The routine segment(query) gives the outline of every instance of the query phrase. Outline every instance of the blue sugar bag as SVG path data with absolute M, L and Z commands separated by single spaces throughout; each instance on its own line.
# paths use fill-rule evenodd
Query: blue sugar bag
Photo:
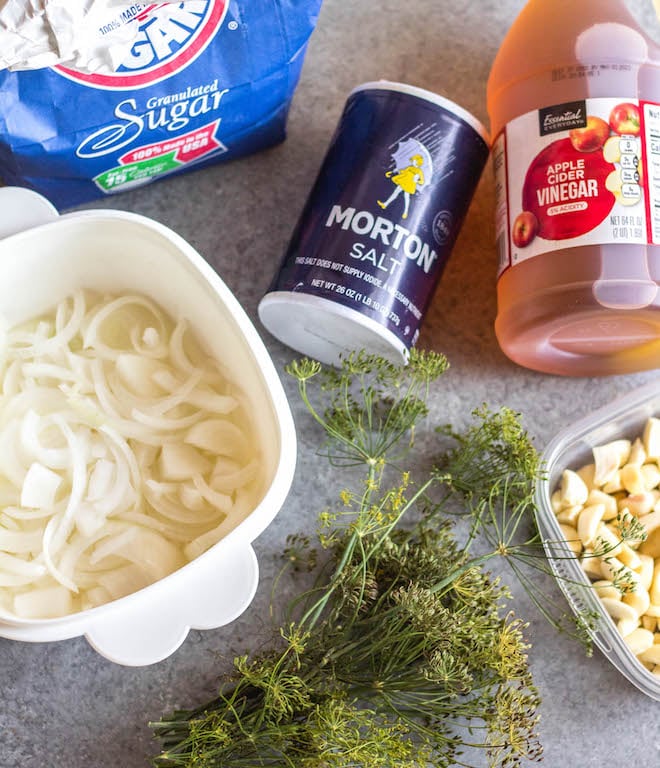
M 0 176 L 6 184 L 29 187 L 49 198 L 61 210 L 93 199 L 123 191 L 166 177 L 246 155 L 283 141 L 291 99 L 299 78 L 308 41 L 315 25 L 322 0 L 187 0 L 163 4 L 139 3 L 122 7 L 108 24 L 134 24 L 140 26 L 131 51 L 113 73 L 85 73 L 60 65 L 36 70 L 0 71 Z

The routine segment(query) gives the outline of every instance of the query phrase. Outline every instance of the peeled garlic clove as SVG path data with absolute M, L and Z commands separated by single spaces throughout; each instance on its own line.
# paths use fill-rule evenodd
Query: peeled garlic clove
M 565 524 L 560 524 L 560 528 L 565 539 L 570 549 L 575 555 L 579 555 L 582 551 L 582 543 L 575 528 Z
M 560 492 L 563 506 L 584 505 L 589 495 L 589 491 L 586 485 L 580 476 L 575 472 L 571 470 L 563 470 Z
M 644 476 L 641 469 L 641 465 L 629 462 L 621 468 L 621 481 L 625 490 L 630 494 L 641 494 L 646 492 L 646 484 Z
M 660 483 L 660 469 L 655 463 L 647 463 L 642 465 L 641 469 L 647 491 L 655 489 Z
M 636 438 L 632 443 L 629 457 L 627 463 L 632 464 L 643 465 L 647 459 L 646 452 L 640 438 Z
M 596 591 L 599 597 L 606 597 L 615 600 L 620 601 L 622 600 L 622 596 L 619 590 L 615 587 L 611 581 L 604 579 L 603 579 L 593 582 L 592 586 Z
M 617 622 L 617 629 L 620 635 L 625 638 L 637 629 L 639 625 L 637 620 L 630 619 L 622 619 Z
M 566 507 L 560 510 L 556 515 L 558 522 L 566 524 L 575 527 L 580 514 L 584 508 L 579 505 L 573 505 L 575 506 Z
M 655 643 L 650 646 L 638 654 L 639 658 L 642 662 L 649 662 L 655 665 L 660 665 L 660 644 Z
M 630 621 L 634 621 L 636 626 L 639 624 L 639 618 L 637 613 L 633 607 L 627 604 L 622 601 L 614 600 L 608 597 L 601 597 L 601 601 L 608 614 L 616 621 L 623 620 Z
M 622 599 L 622 602 L 631 607 L 636 613 L 638 617 L 644 615 L 650 606 L 650 600 L 648 592 L 640 588 L 624 595 Z
M 592 489 L 589 494 L 585 506 L 596 504 L 603 504 L 605 509 L 603 516 L 603 520 L 608 521 L 617 517 L 618 511 L 617 498 L 598 489 Z
M 582 542 L 585 547 L 592 545 L 597 535 L 599 527 L 605 511 L 605 506 L 601 504 L 597 504 L 583 508 L 578 517 L 577 524 L 577 533 Z
M 657 460 L 660 456 L 660 419 L 652 417 L 647 420 L 644 430 L 642 439 L 648 460 Z
M 631 448 L 631 441 L 624 439 L 619 439 L 603 445 L 594 447 L 593 452 L 595 466 L 594 483 L 597 487 L 601 487 L 613 478 L 618 469 L 625 464 L 629 456 Z
M 650 649 L 653 645 L 653 633 L 640 627 L 624 637 L 626 643 L 632 652 L 636 655 L 640 655 Z

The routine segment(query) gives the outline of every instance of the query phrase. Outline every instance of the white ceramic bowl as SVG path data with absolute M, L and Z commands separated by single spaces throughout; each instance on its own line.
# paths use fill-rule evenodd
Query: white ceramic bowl
M 551 494 L 558 486 L 564 469 L 577 469 L 593 461 L 592 448 L 620 438 L 634 439 L 642 434 L 646 421 L 649 417 L 660 415 L 660 380 L 639 389 L 594 412 L 561 432 L 549 443 L 542 456 L 542 461 L 548 473 L 536 486 L 537 519 L 547 556 L 560 586 L 576 615 L 595 612 L 599 617 L 591 635 L 595 644 L 616 668 L 633 684 L 651 698 L 660 700 L 660 678 L 647 671 L 635 657 L 617 630 L 615 624 L 592 589 L 588 578 L 564 541 L 563 535 L 551 506 Z
M 102 606 L 55 619 L 26 620 L 1 618 L 0 636 L 23 641 L 53 641 L 84 635 L 96 650 L 109 660 L 128 665 L 145 665 L 167 658 L 184 640 L 189 630 L 217 628 L 232 621 L 249 606 L 258 584 L 258 566 L 251 542 L 267 527 L 282 506 L 292 482 L 296 455 L 296 439 L 292 416 L 278 374 L 256 330 L 239 303 L 214 270 L 185 240 L 164 226 L 142 216 L 114 210 L 85 211 L 61 216 L 42 198 L 24 190 L 5 188 L 0 189 L 0 313 L 12 325 L 48 310 L 78 287 L 101 290 L 113 294 L 137 290 L 152 297 L 174 319 L 185 316 L 210 353 L 229 363 L 249 401 L 265 467 L 264 493 L 253 511 L 222 540 L 186 566 L 146 588 Z

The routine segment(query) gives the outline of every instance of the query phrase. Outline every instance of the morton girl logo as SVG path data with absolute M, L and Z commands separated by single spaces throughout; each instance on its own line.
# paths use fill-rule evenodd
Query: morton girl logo
M 132 89 L 152 84 L 171 76 L 191 63 L 207 47 L 224 19 L 230 0 L 186 0 L 185 2 L 147 3 L 137 3 L 121 9 L 118 15 L 108 22 L 108 26 L 128 24 L 140 26 L 128 55 L 113 73 L 85 73 L 59 65 L 54 67 L 55 71 L 77 82 L 99 88 L 114 90 Z
M 411 197 L 430 185 L 433 173 L 433 164 L 430 152 L 422 143 L 414 139 L 410 138 L 400 142 L 391 156 L 392 166 L 385 174 L 395 187 L 386 201 L 377 200 L 378 205 L 384 210 L 400 195 L 403 194 L 403 208 L 400 215 L 403 220 L 408 217 Z

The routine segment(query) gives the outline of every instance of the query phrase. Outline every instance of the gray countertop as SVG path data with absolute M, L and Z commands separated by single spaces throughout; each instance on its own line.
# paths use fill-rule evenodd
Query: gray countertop
M 363 0 L 353 3 L 325 0 L 292 106 L 287 140 L 277 147 L 236 162 L 165 181 L 84 207 L 120 208 L 153 217 L 182 235 L 214 266 L 256 323 L 279 371 L 295 356 L 259 326 L 255 309 L 272 278 L 320 164 L 349 90 L 362 82 L 383 78 L 424 87 L 458 102 L 487 124 L 485 97 L 487 75 L 498 46 L 523 3 L 519 0 L 407 0 Z M 244 615 L 228 627 L 206 632 L 194 631 L 171 657 L 147 668 L 124 668 L 101 658 L 82 638 L 48 644 L 0 640 L 0 767 L 8 768 L 143 768 L 156 747 L 147 724 L 171 709 L 203 703 L 214 690 L 220 673 L 237 653 L 256 648 L 266 629 L 272 577 L 288 533 L 315 530 L 318 511 L 335 498 L 342 480 L 315 452 L 318 438 L 297 397 L 293 382 L 283 377 L 299 433 L 298 463 L 292 491 L 276 520 L 254 544 L 263 576 L 255 599 Z M 499 350 L 492 327 L 496 310 L 492 177 L 489 170 L 483 176 L 453 254 L 425 322 L 419 346 L 445 352 L 452 367 L 431 394 L 431 416 L 437 422 L 461 422 L 482 402 L 518 410 L 539 449 L 558 431 L 618 395 L 657 377 L 657 372 L 602 378 L 560 378 L 525 370 L 510 362 Z M 540 732 L 548 768 L 599 768 L 603 765 L 660 765 L 660 730 L 657 705 L 630 685 L 597 650 L 590 660 L 575 642 L 556 635 L 514 584 L 516 612 L 529 622 L 530 661 L 542 698 Z M 563 599 L 553 581 L 541 575 L 558 599 Z

